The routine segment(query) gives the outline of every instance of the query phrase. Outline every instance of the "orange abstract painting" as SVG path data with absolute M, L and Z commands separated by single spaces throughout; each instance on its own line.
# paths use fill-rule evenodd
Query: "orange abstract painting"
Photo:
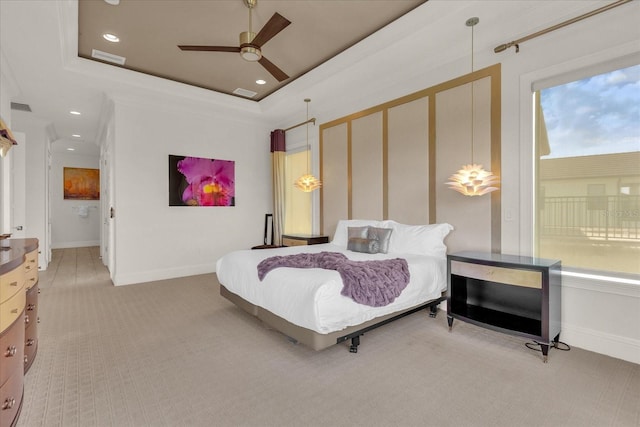
M 64 199 L 77 200 L 100 200 L 100 180 L 99 169 L 64 167 L 64 174 L 63 178 L 64 182 Z

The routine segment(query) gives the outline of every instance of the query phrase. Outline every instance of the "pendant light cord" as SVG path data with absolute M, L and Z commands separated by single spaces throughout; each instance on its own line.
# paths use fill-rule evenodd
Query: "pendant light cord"
M 308 98 L 304 100 L 306 104 L 306 131 L 307 153 L 307 174 L 311 174 L 310 159 L 310 153 L 311 149 L 309 141 L 309 123 L 308 125 L 309 119 L 309 106 L 310 98 L 309 100 Z
M 471 163 L 474 164 L 474 125 L 475 117 L 474 94 L 474 82 L 472 78 L 471 85 L 471 110 L 472 115 L 471 120 Z M 471 43 L 471 75 L 474 71 L 474 28 L 475 24 L 472 24 L 471 27 L 472 32 Z

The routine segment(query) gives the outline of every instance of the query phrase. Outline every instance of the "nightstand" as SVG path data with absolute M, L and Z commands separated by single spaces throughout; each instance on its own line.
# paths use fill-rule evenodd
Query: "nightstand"
M 561 261 L 531 257 L 477 252 L 459 252 L 448 256 L 448 323 L 451 331 L 454 318 L 498 331 L 534 339 L 541 347 L 544 362 L 546 363 L 549 345 L 556 346 L 559 340 L 561 316 Z
M 330 239 L 325 235 L 298 234 L 296 235 L 282 235 L 282 246 L 293 246 L 310 245 L 328 243 Z

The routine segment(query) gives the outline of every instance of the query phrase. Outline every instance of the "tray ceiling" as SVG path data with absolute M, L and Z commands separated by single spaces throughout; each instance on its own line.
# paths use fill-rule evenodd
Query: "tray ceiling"
M 122 0 L 80 0 L 78 16 L 78 56 L 110 64 L 111 62 L 91 57 L 94 50 L 125 58 L 124 65 L 113 65 L 215 91 L 230 94 L 239 89 L 256 95 L 246 97 L 258 101 L 335 56 L 426 1 L 422 0 L 380 0 L 320 1 L 259 0 L 252 10 L 252 31 L 257 34 L 274 14 L 278 13 L 292 22 L 261 46 L 263 55 L 290 77 L 280 82 L 258 63 L 245 61 L 238 52 L 197 52 L 180 50 L 177 45 L 190 45 L 239 46 L 239 34 L 249 29 L 249 9 L 243 0 L 204 1 L 200 0 L 168 0 L 157 2 Z M 105 33 L 117 35 L 121 41 L 113 43 L 102 38 Z M 257 84 L 256 80 L 265 80 L 264 85 Z

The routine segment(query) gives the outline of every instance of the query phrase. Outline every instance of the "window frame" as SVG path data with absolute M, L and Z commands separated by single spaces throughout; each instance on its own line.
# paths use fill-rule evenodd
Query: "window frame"
M 521 255 L 536 256 L 536 239 L 538 199 L 539 195 L 536 190 L 538 175 L 536 158 L 538 157 L 535 130 L 536 120 L 535 116 L 536 106 L 534 95 L 536 91 L 588 77 L 640 64 L 640 52 L 636 51 L 622 53 L 618 50 L 598 53 L 587 58 L 578 58 L 543 69 L 534 71 L 521 75 L 519 88 L 520 112 L 519 122 L 520 126 L 519 145 L 520 149 L 519 176 L 519 228 L 518 245 Z M 563 274 L 596 278 L 640 286 L 640 274 L 620 273 L 609 271 L 592 270 L 568 266 L 563 266 Z

